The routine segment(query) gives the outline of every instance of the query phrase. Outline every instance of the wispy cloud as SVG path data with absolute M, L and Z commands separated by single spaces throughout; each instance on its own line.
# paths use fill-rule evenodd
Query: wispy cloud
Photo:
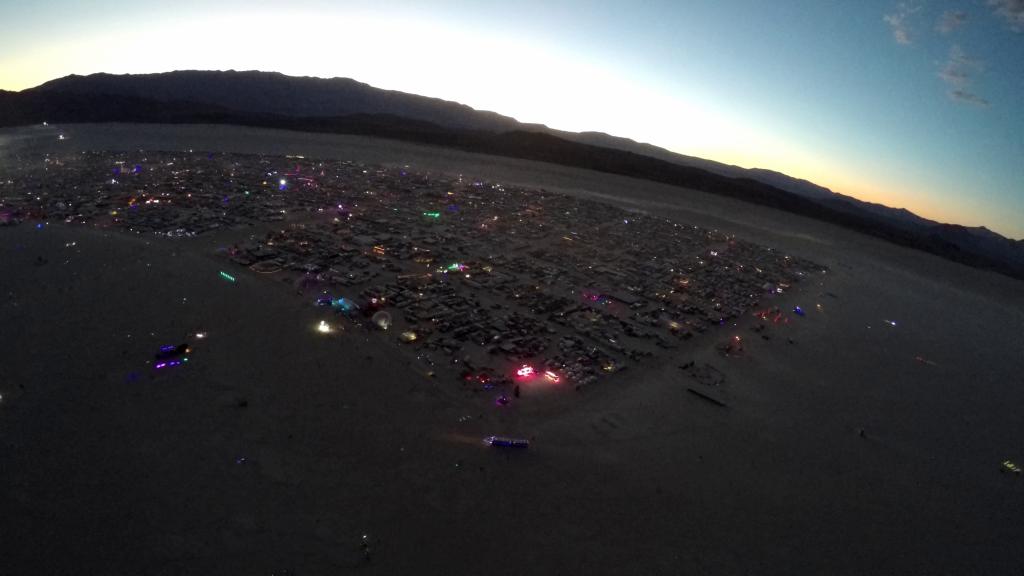
M 989 101 L 982 97 L 969 91 L 961 90 L 951 90 L 949 94 L 951 98 L 957 101 L 973 104 L 984 107 L 989 107 Z
M 956 101 L 987 107 L 989 103 L 986 99 L 973 92 L 972 87 L 974 76 L 982 71 L 984 67 L 983 63 L 968 57 L 958 45 L 953 45 L 950 50 L 949 57 L 940 70 L 938 75 L 949 87 L 949 97 Z
M 995 9 L 995 13 L 1005 19 L 1009 24 L 1011 29 L 1017 32 L 1024 32 L 1024 0 L 988 0 L 988 5 Z
M 902 2 L 896 5 L 895 12 L 883 15 L 883 21 L 888 24 L 896 42 L 902 45 L 911 45 L 912 41 L 906 20 L 911 15 L 918 10 L 918 6 L 911 6 Z
M 936 26 L 936 30 L 942 34 L 948 34 L 960 27 L 966 22 L 968 16 L 966 12 L 950 11 L 946 11 L 940 18 Z

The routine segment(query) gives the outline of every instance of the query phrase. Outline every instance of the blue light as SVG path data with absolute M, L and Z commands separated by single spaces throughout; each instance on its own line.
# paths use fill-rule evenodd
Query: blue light
M 352 301 L 348 299 L 342 297 L 332 302 L 332 305 L 337 308 L 346 313 L 351 312 L 359 307 Z

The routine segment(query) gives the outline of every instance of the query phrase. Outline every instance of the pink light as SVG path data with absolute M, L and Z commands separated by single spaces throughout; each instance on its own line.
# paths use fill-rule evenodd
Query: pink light
M 554 383 L 559 383 L 561 379 L 555 372 L 549 370 L 545 372 L 545 377 L 550 381 Z
M 534 375 L 535 372 L 533 367 L 525 364 L 517 370 L 517 375 L 523 378 L 528 378 Z

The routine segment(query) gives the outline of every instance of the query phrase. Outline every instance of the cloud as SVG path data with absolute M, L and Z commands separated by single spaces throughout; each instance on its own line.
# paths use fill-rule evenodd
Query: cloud
M 1017 32 L 1024 32 L 1024 0 L 988 0 L 988 5 L 994 8 L 995 13 L 1006 20 L 1009 24 L 1011 29 Z
M 888 24 L 895 40 L 898 44 L 905 45 L 910 45 L 912 42 L 909 31 L 907 27 L 906 20 L 910 15 L 917 11 L 918 8 L 909 6 L 905 3 L 901 2 L 896 7 L 895 12 L 883 15 L 883 21 Z
M 968 57 L 958 45 L 953 45 L 950 50 L 949 56 L 937 75 L 948 85 L 950 98 L 956 101 L 987 107 L 989 103 L 986 99 L 973 92 L 972 87 L 974 76 L 984 69 L 983 63 Z
M 951 90 L 949 94 L 951 98 L 957 101 L 969 103 L 985 107 L 989 107 L 989 101 L 973 93 L 962 90 Z
M 936 30 L 942 34 L 948 34 L 960 27 L 966 22 L 968 14 L 964 12 L 945 11 L 936 26 Z

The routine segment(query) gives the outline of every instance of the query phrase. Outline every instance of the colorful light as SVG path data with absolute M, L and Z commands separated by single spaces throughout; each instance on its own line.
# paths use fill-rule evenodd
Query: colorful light
M 435 219 L 440 218 L 440 212 L 423 212 L 423 216 L 430 217 Z
M 185 357 L 180 360 L 172 360 L 164 362 L 161 362 L 155 365 L 155 369 L 162 369 L 168 367 L 173 367 L 182 365 L 184 363 L 188 362 L 188 358 Z
M 236 282 L 236 281 L 235 277 L 231 276 L 225 272 L 221 271 L 219 273 L 222 278 L 231 282 Z
M 549 370 L 545 372 L 545 376 L 548 381 L 555 383 L 559 383 L 562 379 L 554 372 Z
M 523 378 L 527 378 L 531 377 L 535 374 L 535 370 L 532 366 L 525 364 L 515 371 L 519 377 Z
M 352 311 L 358 307 L 355 303 L 347 299 L 342 297 L 332 302 L 332 306 L 339 308 L 342 312 L 347 313 Z

